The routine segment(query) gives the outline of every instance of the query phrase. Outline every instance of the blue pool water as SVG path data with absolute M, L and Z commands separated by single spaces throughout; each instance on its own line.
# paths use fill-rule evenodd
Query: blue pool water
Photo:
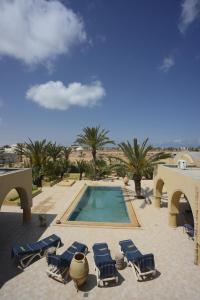
M 79 201 L 76 207 L 70 215 L 67 221 L 77 221 L 98 222 L 102 222 L 125 223 L 130 223 L 130 221 L 127 210 L 122 190 L 120 187 L 87 187 L 87 188 L 83 195 Z

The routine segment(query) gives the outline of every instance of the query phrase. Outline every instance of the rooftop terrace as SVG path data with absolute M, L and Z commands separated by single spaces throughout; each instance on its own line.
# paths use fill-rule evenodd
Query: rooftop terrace
M 199 180 L 200 180 L 200 168 L 194 167 L 187 167 L 185 170 L 181 169 L 174 165 L 163 165 L 168 168 L 169 168 L 175 172 L 176 172 L 183 175 L 188 176 L 194 179 Z

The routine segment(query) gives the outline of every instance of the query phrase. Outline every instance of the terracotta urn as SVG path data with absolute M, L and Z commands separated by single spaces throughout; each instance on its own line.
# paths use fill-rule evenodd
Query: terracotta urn
M 84 284 L 87 279 L 87 278 L 89 271 L 89 267 L 88 262 L 86 257 L 83 253 L 79 252 L 77 252 L 74 256 L 71 262 L 70 267 L 69 273 L 74 282 L 77 289 L 77 291 L 79 287 Z
M 129 179 L 127 175 L 123 178 L 125 179 L 123 180 L 125 185 L 128 185 Z

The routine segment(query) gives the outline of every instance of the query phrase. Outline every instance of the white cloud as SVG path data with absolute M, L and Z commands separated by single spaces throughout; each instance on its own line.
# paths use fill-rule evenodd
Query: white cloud
M 82 19 L 70 9 L 65 7 L 60 1 L 56 0 L 0 0 L 0 55 L 4 55 L 16 58 L 24 62 L 29 65 L 44 63 L 54 60 L 57 55 L 68 53 L 72 47 L 76 44 L 86 41 L 86 33 Z
M 169 57 L 165 57 L 163 60 L 163 62 L 159 69 L 166 73 L 175 65 L 175 61 L 173 57 L 171 56 L 167 56 Z
M 182 4 L 181 5 L 182 9 L 181 13 L 180 20 L 178 27 L 181 33 L 184 33 L 192 22 L 194 22 L 200 15 L 200 0 L 183 0 Z
M 35 102 L 41 106 L 50 109 L 67 110 L 71 106 L 78 106 L 87 107 L 87 106 L 91 107 L 96 105 L 100 102 L 101 98 L 105 96 L 106 93 L 100 81 L 95 81 L 88 85 L 84 85 L 78 82 L 74 82 L 66 86 L 60 81 L 51 81 L 40 85 L 36 85 L 32 87 L 28 90 L 26 94 L 26 98 Z

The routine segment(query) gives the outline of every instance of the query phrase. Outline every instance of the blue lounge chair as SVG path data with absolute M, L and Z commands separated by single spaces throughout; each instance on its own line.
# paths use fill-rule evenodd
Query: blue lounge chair
M 50 254 L 47 255 L 48 268 L 47 273 L 48 276 L 63 283 L 66 283 L 68 278 L 69 273 L 69 269 L 73 256 L 74 258 L 75 253 L 80 252 L 84 253 L 86 255 L 88 251 L 88 247 L 87 246 L 83 244 L 78 242 L 74 242 L 67 250 L 60 255 Z
M 149 276 L 155 276 L 156 272 L 154 259 L 154 255 L 152 254 L 147 254 L 143 255 L 137 248 L 134 244 L 132 240 L 124 240 L 119 242 L 120 248 L 120 250 L 123 254 L 127 261 L 128 265 L 134 268 L 135 269 L 135 273 L 138 281 Z
M 188 224 L 184 224 L 183 227 L 185 233 L 187 233 L 188 237 L 192 239 L 194 238 L 194 227 L 192 225 Z
M 58 248 L 61 244 L 61 239 L 56 235 L 54 234 L 50 236 L 34 243 L 29 243 L 25 245 L 21 246 L 18 245 L 13 247 L 11 253 L 11 257 L 16 259 L 18 264 L 20 264 L 22 268 L 26 268 L 31 262 L 34 258 L 39 257 L 39 258 L 44 257 L 46 253 L 48 248 L 53 247 Z
M 117 284 L 118 282 L 118 273 L 116 267 L 116 261 L 112 259 L 111 254 L 110 256 L 110 251 L 107 244 L 105 243 L 97 243 L 93 245 L 94 260 L 95 262 L 95 268 L 97 280 L 97 286 L 99 286 L 99 287 L 105 283 L 103 282 L 112 281 L 114 280 Z

